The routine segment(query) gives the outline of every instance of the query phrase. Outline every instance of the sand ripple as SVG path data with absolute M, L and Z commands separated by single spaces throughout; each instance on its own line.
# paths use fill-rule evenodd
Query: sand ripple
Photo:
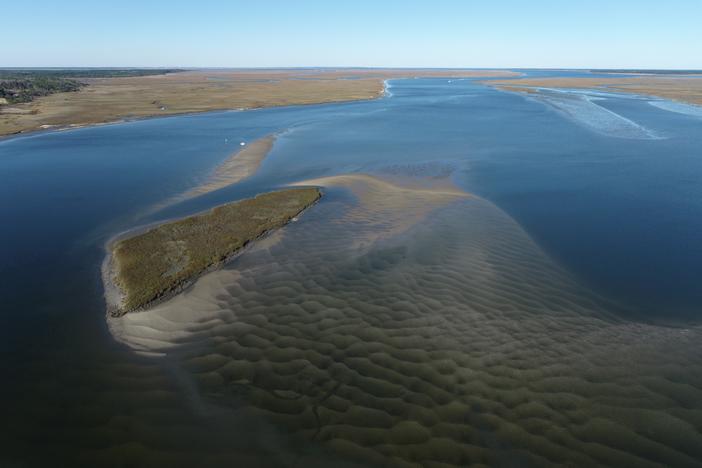
M 344 458 L 366 465 L 399 466 L 497 465 L 646 466 L 698 466 L 702 455 L 702 364 L 699 357 L 700 328 L 668 328 L 621 320 L 616 306 L 582 287 L 540 251 L 521 228 L 491 203 L 450 188 L 405 188 L 365 176 L 344 176 L 313 181 L 328 188 L 329 195 L 298 222 L 258 244 L 224 270 L 205 275 L 189 291 L 147 312 L 129 314 L 109 323 L 116 337 L 139 352 L 165 354 L 196 381 L 196 394 L 224 409 L 244 402 L 247 410 L 287 431 L 302 446 L 318 444 Z

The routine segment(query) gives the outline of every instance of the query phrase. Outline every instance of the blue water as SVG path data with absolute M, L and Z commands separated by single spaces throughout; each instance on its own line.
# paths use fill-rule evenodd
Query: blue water
M 646 99 L 600 95 L 582 108 L 570 106 L 567 113 L 543 100 L 496 90 L 473 80 L 417 79 L 392 81 L 392 97 L 367 102 L 204 114 L 154 119 L 61 132 L 40 133 L 0 141 L 0 277 L 2 361 L 12 384 L 3 389 L 10 401 L 19 401 L 10 417 L 19 420 L 30 403 L 19 398 L 42 374 L 46 385 L 55 380 L 57 387 L 69 385 L 61 370 L 66 365 L 92 367 L 97 360 L 117 362 L 128 357 L 106 334 L 99 274 L 104 242 L 113 234 L 150 221 L 189 213 L 309 177 L 356 172 L 378 174 L 401 167 L 418 167 L 420 171 L 448 171 L 460 187 L 492 202 L 519 223 L 544 251 L 587 287 L 620 304 L 626 319 L 664 323 L 697 322 L 701 315 L 702 241 L 702 119 L 693 112 L 682 113 L 651 105 Z M 243 141 L 250 141 L 273 132 L 281 132 L 274 149 L 253 179 L 157 213 L 150 213 L 149 208 L 199 183 Z M 604 125 L 591 126 L 592 105 L 634 123 L 657 138 L 641 138 Z M 44 411 L 53 427 L 60 426 L 66 415 L 61 412 L 62 398 L 56 397 Z M 52 439 L 47 433 L 34 439 L 29 428 L 19 438 L 30 446 Z M 99 380 L 77 377 L 89 391 L 100 392 Z M 554 72 L 526 72 L 535 76 Z

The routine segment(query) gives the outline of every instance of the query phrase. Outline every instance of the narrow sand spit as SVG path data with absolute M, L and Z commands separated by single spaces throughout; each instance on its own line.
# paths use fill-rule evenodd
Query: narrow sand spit
M 221 408 L 241 406 L 288 432 L 299 448 L 319 443 L 344 458 L 369 466 L 697 466 L 702 458 L 700 402 L 702 394 L 701 330 L 662 327 L 619 319 L 617 307 L 582 286 L 544 254 L 517 223 L 491 203 L 447 187 L 411 189 L 366 176 L 353 175 L 305 181 L 325 186 L 330 195 L 297 223 L 255 245 L 225 269 L 202 277 L 191 289 L 156 308 L 109 321 L 116 338 L 138 351 L 168 355 L 169 361 L 195 380 L 198 395 Z
M 214 169 L 210 176 L 201 184 L 185 192 L 156 205 L 149 209 L 147 213 L 153 213 L 171 205 L 215 191 L 244 180 L 254 175 L 272 148 L 276 140 L 276 135 L 269 135 L 252 142 L 231 154 L 227 159 Z
M 226 160 L 217 167 L 209 179 L 203 184 L 190 190 L 184 194 L 184 198 L 191 198 L 218 190 L 227 186 L 241 181 L 251 176 L 256 172 L 263 160 L 271 150 L 276 139 L 276 135 L 270 135 L 253 142 L 245 146 L 241 150 L 234 153 Z

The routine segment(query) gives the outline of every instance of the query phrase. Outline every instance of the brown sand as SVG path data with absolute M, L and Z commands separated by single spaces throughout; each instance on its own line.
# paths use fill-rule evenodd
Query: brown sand
M 276 135 L 269 135 L 260 139 L 247 144 L 231 154 L 228 158 L 215 168 L 211 175 L 202 183 L 180 194 L 174 196 L 149 208 L 146 213 L 154 213 L 173 204 L 218 190 L 246 179 L 255 174 L 261 164 L 272 148 L 276 139 Z
M 230 157 L 217 167 L 212 175 L 205 183 L 190 190 L 184 194 L 183 198 L 190 198 L 212 192 L 246 179 L 254 174 L 273 146 L 275 139 L 275 135 L 269 135 L 244 146 L 241 150 L 234 152 Z
M 350 191 L 357 199 L 357 205 L 346 214 L 348 220 L 356 220 L 374 228 L 366 231 L 366 236 L 357 235 L 354 239 L 353 245 L 367 245 L 372 241 L 402 233 L 425 218 L 430 212 L 453 201 L 471 196 L 443 179 L 430 185 L 422 186 L 415 179 L 395 177 L 392 182 L 375 177 L 362 174 L 351 174 L 313 179 L 293 184 L 293 186 L 303 186 L 342 187 Z
M 384 94 L 384 79 L 418 76 L 445 76 L 468 77 L 514 76 L 513 72 L 503 71 L 449 70 L 349 69 L 251 70 L 200 70 L 153 76 L 84 79 L 89 85 L 77 92 L 61 93 L 39 98 L 30 103 L 0 107 L 0 136 L 46 128 L 81 126 L 138 118 L 229 109 L 241 109 L 373 99 Z

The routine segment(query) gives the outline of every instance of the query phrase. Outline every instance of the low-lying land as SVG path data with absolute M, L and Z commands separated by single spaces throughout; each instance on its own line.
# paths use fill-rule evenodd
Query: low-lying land
M 84 84 L 75 80 L 62 77 L 41 77 L 23 78 L 17 77 L 5 78 L 0 75 L 0 99 L 3 99 L 2 104 L 14 104 L 30 102 L 38 97 L 61 92 L 74 92 L 80 90 Z
M 420 76 L 485 77 L 505 77 L 518 75 L 510 71 L 403 69 L 247 69 L 243 70 L 195 70 L 155 75 L 81 78 L 82 87 L 78 91 L 38 97 L 31 102 L 0 106 L 0 136 L 41 129 L 80 126 L 162 115 L 179 114 L 231 109 L 247 109 L 276 106 L 312 104 L 370 99 L 383 95 L 385 79 Z
M 173 69 L 90 69 L 0 69 L 0 104 L 11 104 L 28 103 L 39 97 L 46 96 L 57 93 L 76 92 L 88 84 L 84 80 L 90 78 L 106 78 L 144 76 L 170 73 L 178 71 Z
M 612 91 L 654 96 L 661 98 L 693 104 L 702 105 L 702 76 L 663 76 L 648 75 L 639 77 L 617 78 L 566 78 L 562 77 L 544 78 L 533 78 L 506 80 L 499 80 L 486 82 L 502 89 L 519 92 L 531 92 L 535 88 L 561 88 L 584 89 L 595 89 L 599 88 Z
M 105 273 L 106 288 L 108 292 L 109 312 L 113 315 L 119 315 L 151 305 L 176 293 L 202 273 L 221 265 L 249 243 L 273 229 L 280 228 L 322 196 L 318 188 L 294 188 L 263 194 L 254 198 L 235 202 L 217 207 L 205 213 L 160 225 L 143 233 L 114 242 L 111 248 L 111 258 L 108 262 L 108 269 Z M 113 300 L 109 297 L 112 290 L 120 297 Z

